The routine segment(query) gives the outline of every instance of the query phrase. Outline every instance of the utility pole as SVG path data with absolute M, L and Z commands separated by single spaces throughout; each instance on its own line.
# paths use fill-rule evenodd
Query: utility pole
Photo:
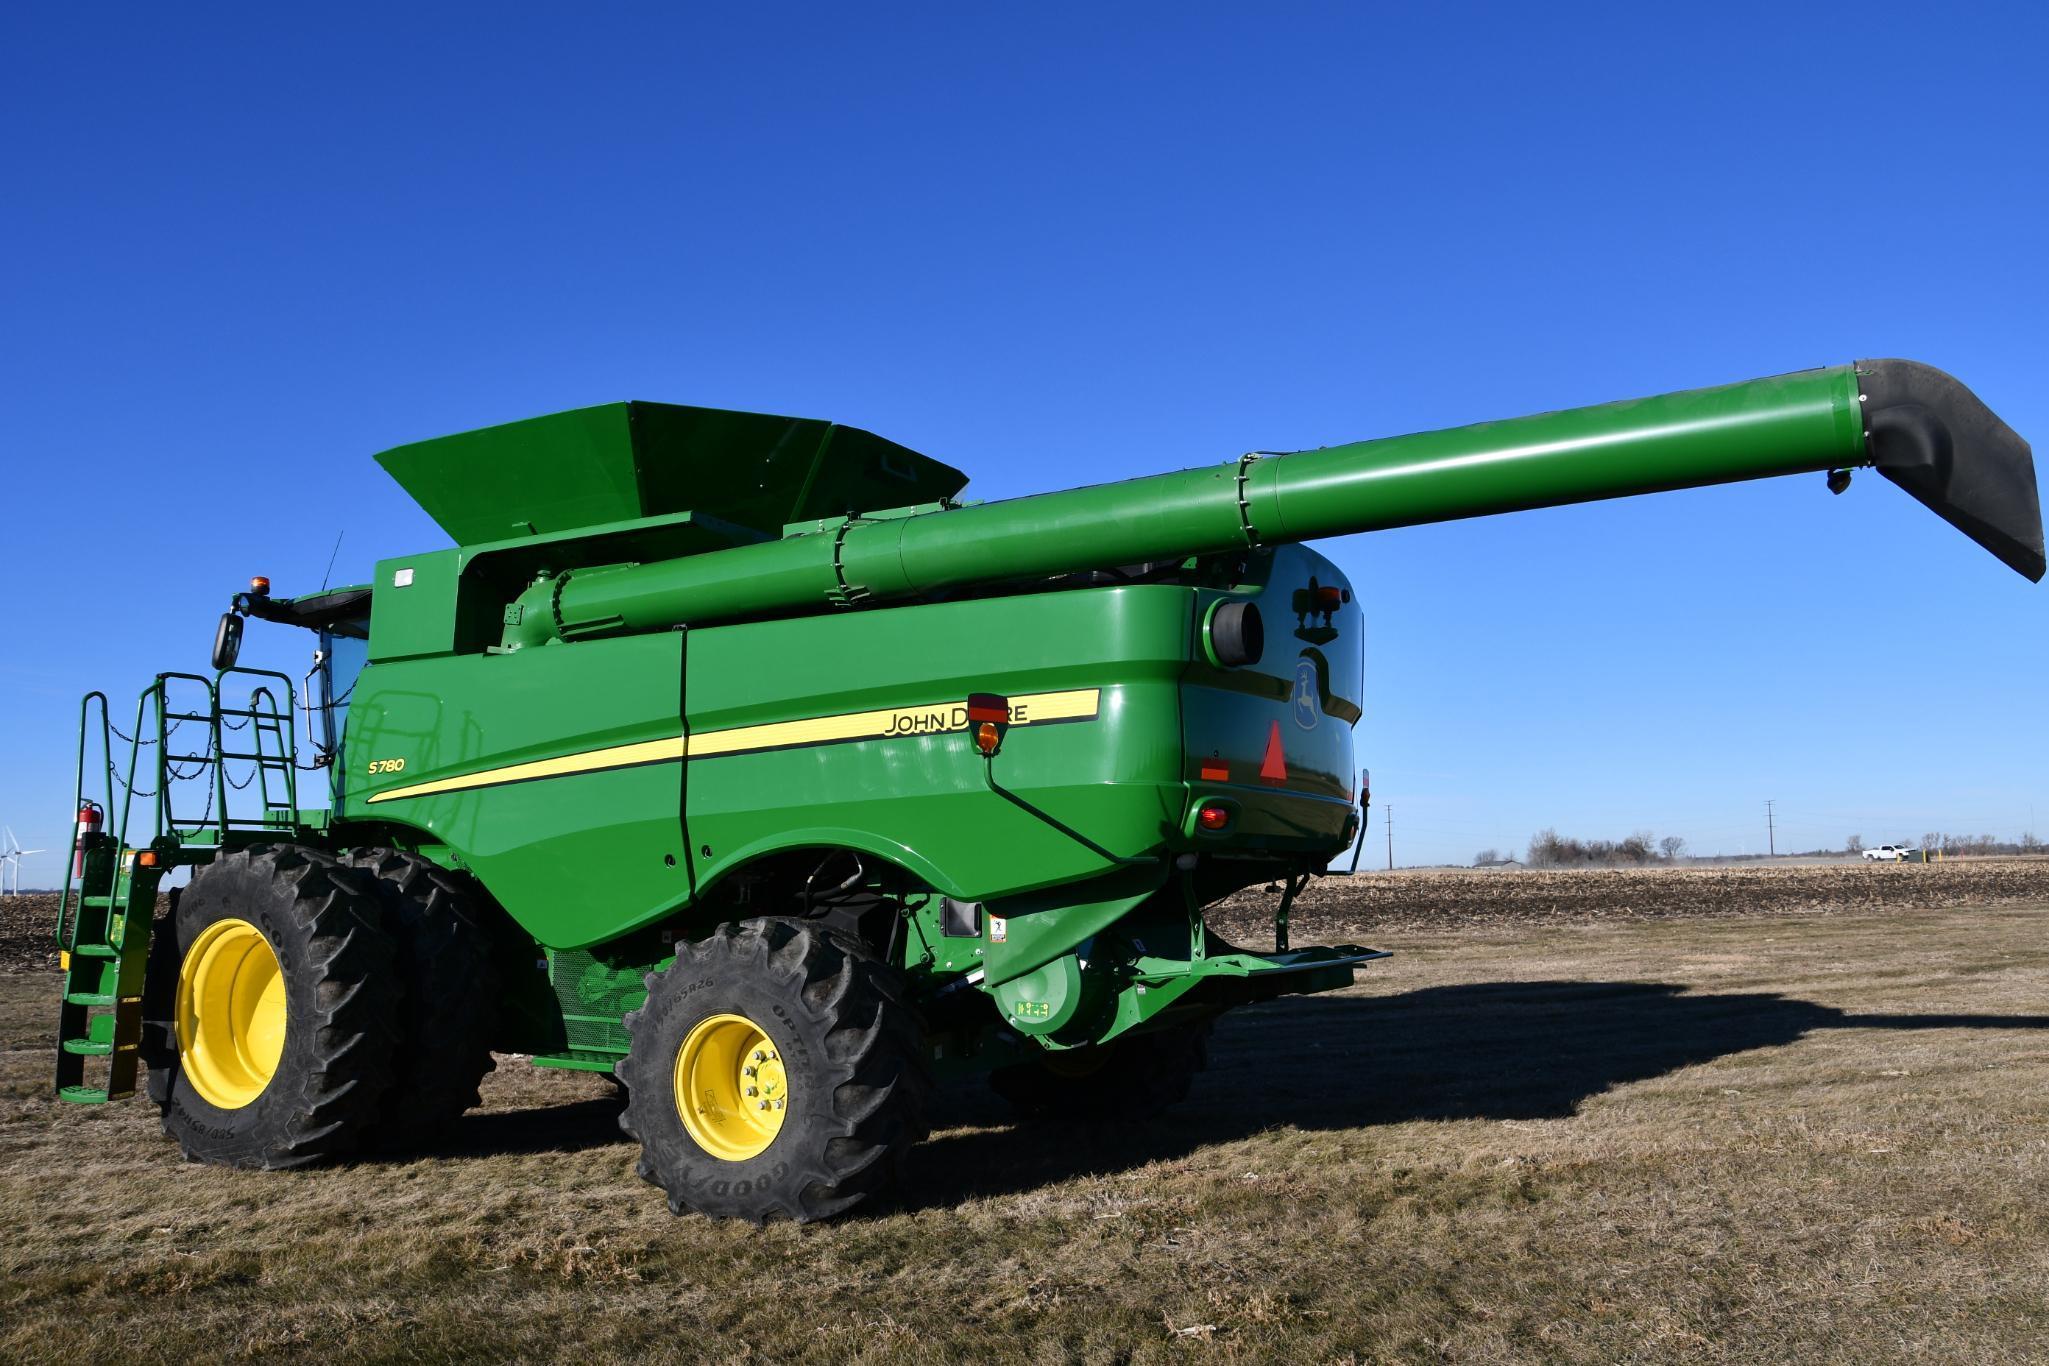
M 1774 801 L 1768 799 L 1766 803 L 1768 828 L 1768 849 L 1771 856 L 1775 856 L 1775 828 L 1773 808 Z
M 1394 867 L 1392 847 L 1392 806 L 1388 805 L 1384 810 L 1384 822 L 1386 827 L 1387 845 L 1387 867 L 1390 872 Z

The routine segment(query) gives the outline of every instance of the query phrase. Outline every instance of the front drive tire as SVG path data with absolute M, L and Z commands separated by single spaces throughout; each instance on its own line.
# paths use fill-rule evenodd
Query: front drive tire
M 391 1080 L 397 1009 L 393 943 L 368 876 L 319 851 L 284 844 L 225 852 L 195 873 L 167 926 L 176 944 L 156 961 L 175 962 L 175 976 L 152 993 L 168 1015 L 153 1032 L 166 1039 L 153 1061 L 149 1092 L 160 1099 L 164 1129 L 193 1161 L 265 1170 L 294 1167 L 351 1153 L 377 1118 Z
M 397 975 L 403 986 L 398 1017 L 400 1046 L 393 1059 L 393 1081 L 383 1100 L 382 1115 L 366 1141 L 384 1151 L 403 1151 L 431 1145 L 459 1116 L 479 1103 L 479 1082 L 495 1066 L 490 1049 L 500 991 L 489 945 L 477 918 L 484 893 L 469 880 L 418 855 L 388 849 L 356 850 L 347 862 L 372 873 L 396 947 Z
M 761 1223 L 776 1214 L 801 1222 L 841 1215 L 884 1194 L 899 1180 L 906 1152 L 924 1135 L 925 1078 L 919 1025 L 891 968 L 803 921 L 760 919 L 722 928 L 706 941 L 681 945 L 669 970 L 648 976 L 648 1000 L 625 1018 L 631 1049 L 618 1071 L 628 1096 L 620 1127 L 643 1145 L 637 1172 L 666 1191 L 671 1209 Z

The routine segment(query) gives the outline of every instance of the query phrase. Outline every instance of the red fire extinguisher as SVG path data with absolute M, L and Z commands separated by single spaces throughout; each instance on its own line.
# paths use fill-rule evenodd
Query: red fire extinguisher
M 104 812 L 96 802 L 85 801 L 78 811 L 76 836 L 74 846 L 74 877 L 83 880 L 86 851 L 91 837 L 97 836 L 102 830 L 104 823 Z

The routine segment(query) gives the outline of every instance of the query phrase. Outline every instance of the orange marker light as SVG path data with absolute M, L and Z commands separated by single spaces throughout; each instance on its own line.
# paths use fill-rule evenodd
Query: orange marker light
M 982 754 L 992 757 L 1000 745 L 1003 726 L 1011 720 L 1011 709 L 1008 699 L 1001 695 L 986 693 L 972 693 L 966 699 L 966 712 L 969 723 L 974 726 L 975 743 Z
M 136 859 L 138 866 L 148 868 L 156 867 L 158 863 L 157 853 L 153 850 L 145 850 L 139 852 Z
M 271 582 L 267 576 L 253 576 L 250 581 L 251 592 L 260 596 L 268 595 L 271 588 Z

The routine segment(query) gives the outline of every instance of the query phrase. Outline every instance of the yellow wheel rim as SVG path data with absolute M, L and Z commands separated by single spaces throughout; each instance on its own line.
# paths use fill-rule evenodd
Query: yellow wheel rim
M 709 1155 L 727 1161 L 744 1161 L 769 1149 L 783 1125 L 789 1099 L 786 1073 L 777 1046 L 757 1024 L 740 1014 L 719 1014 L 701 1021 L 688 1033 L 676 1057 L 673 1085 L 678 1113 L 690 1137 Z
M 202 1098 L 220 1109 L 238 1109 L 258 1098 L 274 1075 L 284 1044 L 286 1028 L 285 985 L 278 959 L 270 944 L 253 924 L 239 919 L 225 919 L 208 926 L 188 950 L 180 967 L 175 1022 L 182 1072 Z

